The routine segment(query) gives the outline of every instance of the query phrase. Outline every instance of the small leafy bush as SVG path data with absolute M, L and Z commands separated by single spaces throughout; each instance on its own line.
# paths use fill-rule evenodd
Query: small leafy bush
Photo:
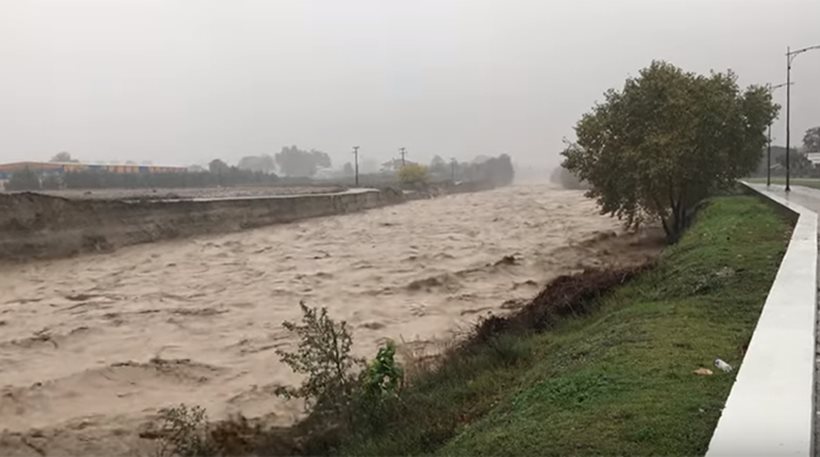
M 352 339 L 345 321 L 336 324 L 328 315 L 326 308 L 311 308 L 300 302 L 303 317 L 301 325 L 286 321 L 282 324 L 286 329 L 297 334 L 299 341 L 296 352 L 275 351 L 282 361 L 295 372 L 307 376 L 300 387 L 296 388 L 280 386 L 275 393 L 286 398 L 300 398 L 305 400 L 307 412 L 339 418 L 349 417 L 350 407 L 357 385 L 357 377 L 354 369 L 362 366 L 364 362 L 351 354 Z
M 352 338 L 345 321 L 336 323 L 329 317 L 325 308 L 311 308 L 300 302 L 303 317 L 300 325 L 289 322 L 284 323 L 285 328 L 297 334 L 299 342 L 295 352 L 276 351 L 281 359 L 295 372 L 307 376 L 299 388 L 277 387 L 277 394 L 289 398 L 303 398 L 306 402 L 306 409 L 314 418 L 324 422 L 324 426 L 354 433 L 362 433 L 381 428 L 396 411 L 400 403 L 399 395 L 403 384 L 404 372 L 396 360 L 396 345 L 391 341 L 380 348 L 375 359 L 368 363 L 351 355 Z

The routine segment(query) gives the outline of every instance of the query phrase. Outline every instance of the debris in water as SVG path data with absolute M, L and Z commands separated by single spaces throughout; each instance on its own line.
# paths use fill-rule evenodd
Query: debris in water
M 494 264 L 495 266 L 504 265 L 515 265 L 517 262 L 515 255 L 505 255 L 498 261 Z

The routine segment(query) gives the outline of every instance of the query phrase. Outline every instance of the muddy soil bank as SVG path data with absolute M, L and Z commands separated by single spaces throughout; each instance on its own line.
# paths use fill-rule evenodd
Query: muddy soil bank
M 444 186 L 417 192 L 404 192 L 394 189 L 355 189 L 342 192 L 298 195 L 251 195 L 244 197 L 217 198 L 125 199 L 71 199 L 36 193 L 20 193 L 0 194 L 0 260 L 22 261 L 35 259 L 66 257 L 81 253 L 108 251 L 124 246 L 209 233 L 223 233 L 322 216 L 341 214 L 370 209 L 434 195 L 476 191 L 487 188 L 478 182 L 456 186 Z

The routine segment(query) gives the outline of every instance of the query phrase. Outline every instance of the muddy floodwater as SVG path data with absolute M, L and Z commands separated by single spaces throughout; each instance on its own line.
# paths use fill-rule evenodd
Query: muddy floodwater
M 384 338 L 416 343 L 448 339 L 470 327 L 482 313 L 513 311 L 554 277 L 598 262 L 582 241 L 621 229 L 618 221 L 599 215 L 594 203 L 577 192 L 533 184 L 412 202 L 359 213 L 313 219 L 230 234 L 207 236 L 128 247 L 110 253 L 0 267 L 0 455 L 86 452 L 123 453 L 138 430 L 159 408 L 183 402 L 205 406 L 213 420 L 236 412 L 249 416 L 271 415 L 273 421 L 285 425 L 298 417 L 300 406 L 277 398 L 272 391 L 277 384 L 295 384 L 300 380 L 279 362 L 274 350 L 287 347 L 293 340 L 280 323 L 300 318 L 298 302 L 327 307 L 332 316 L 351 324 L 357 354 L 371 356 Z

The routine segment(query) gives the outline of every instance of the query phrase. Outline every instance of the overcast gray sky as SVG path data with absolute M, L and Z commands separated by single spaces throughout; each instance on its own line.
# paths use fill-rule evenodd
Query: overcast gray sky
M 390 158 L 400 146 L 406 146 L 412 159 L 427 161 L 435 154 L 460 157 L 508 152 L 517 163 L 543 167 L 557 163 L 562 137 L 572 137 L 572 125 L 609 87 L 618 87 L 653 59 L 663 59 L 692 71 L 735 69 L 742 84 L 777 82 L 785 80 L 785 48 L 820 44 L 820 0 L 563 0 L 316 0 L 1 0 L 0 9 L 0 161 L 45 160 L 62 149 L 86 160 L 141 160 L 186 165 L 220 157 L 233 162 L 243 155 L 275 152 L 290 144 L 327 151 L 338 165 L 349 158 L 350 146 L 360 145 L 363 157 Z M 793 70 L 792 139 L 798 144 L 806 128 L 820 124 L 820 50 L 797 57 Z M 777 144 L 784 142 L 784 124 L 778 120 L 774 130 Z M 784 105 L 785 90 L 775 98 Z

